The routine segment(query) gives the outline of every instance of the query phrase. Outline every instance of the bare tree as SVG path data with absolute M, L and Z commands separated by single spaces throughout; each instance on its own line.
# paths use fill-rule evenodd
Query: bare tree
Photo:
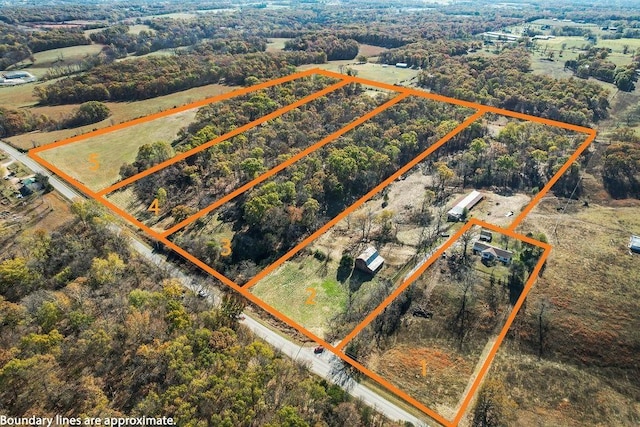
M 540 360 L 544 354 L 544 350 L 546 346 L 548 335 L 550 328 L 549 313 L 551 309 L 551 303 L 545 299 L 543 299 L 540 304 L 540 308 L 537 314 L 538 336 L 538 359 Z

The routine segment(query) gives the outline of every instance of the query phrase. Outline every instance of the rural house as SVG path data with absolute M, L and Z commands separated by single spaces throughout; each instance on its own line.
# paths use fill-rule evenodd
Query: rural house
M 490 261 L 497 260 L 502 262 L 505 264 L 509 264 L 511 261 L 513 256 L 513 252 L 490 245 L 490 244 L 479 241 L 474 241 L 473 252 L 475 254 L 480 254 L 482 258 Z
M 632 235 L 630 240 L 629 247 L 629 248 L 631 252 L 640 254 L 640 236 L 638 236 Z
M 355 261 L 355 266 L 359 269 L 370 274 L 375 274 L 380 268 L 384 262 L 384 259 L 378 252 L 375 248 L 370 246 L 357 257 Z
M 465 212 L 470 210 L 478 203 L 484 198 L 483 194 L 475 190 L 463 198 L 457 201 L 455 205 L 452 209 L 448 211 L 447 215 L 448 221 L 460 221 L 464 216 Z

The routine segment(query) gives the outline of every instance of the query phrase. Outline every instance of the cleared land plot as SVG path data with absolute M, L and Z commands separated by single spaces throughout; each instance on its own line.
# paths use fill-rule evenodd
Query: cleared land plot
M 193 121 L 198 109 L 192 109 L 123 129 L 98 136 L 85 140 L 42 152 L 41 157 L 61 169 L 69 172 L 72 177 L 96 192 L 120 180 L 120 168 L 123 164 L 135 161 L 138 150 L 141 146 L 158 141 L 173 141 L 178 135 L 179 131 Z
M 357 203 L 364 203 L 364 199 L 358 200 L 374 189 L 378 191 L 386 179 L 423 152 L 425 157 L 435 143 L 471 115 L 471 110 L 417 97 L 408 97 L 379 113 L 369 120 L 291 165 L 220 207 L 208 208 L 168 230 L 172 241 L 232 279 L 243 283 L 286 253 L 311 235 L 319 235 L 346 214 L 344 210 Z M 216 230 L 221 224 L 211 225 L 211 215 L 216 215 L 234 234 L 231 240 L 232 255 L 228 257 L 215 256 L 215 251 L 206 253 L 193 246 L 193 236 L 204 234 L 204 239 L 217 246 L 220 239 Z M 449 126 L 441 127 L 442 122 L 447 122 Z
M 531 272 L 537 265 L 543 249 L 502 234 L 497 230 L 492 230 L 491 252 L 480 252 L 475 246 L 479 239 L 480 227 L 474 226 L 446 249 L 447 257 L 435 260 L 425 271 L 374 318 L 369 318 L 365 327 L 357 335 L 348 337 L 343 344 L 346 354 L 400 390 L 447 419 L 453 419 L 461 406 L 463 398 L 472 385 L 501 333 L 505 332 L 504 327 L 515 303 L 519 299 Z M 504 263 L 497 258 L 508 256 L 510 261 Z
M 352 86 L 339 88 L 275 118 L 250 129 L 234 137 L 217 143 L 213 146 L 136 181 L 131 184 L 137 197 L 132 206 L 121 206 L 146 224 L 164 230 L 178 221 L 172 211 L 179 206 L 197 211 L 207 207 L 293 156 L 302 152 L 361 116 L 370 112 L 388 100 L 386 93 L 374 98 L 363 93 L 367 88 L 356 89 Z M 151 204 L 160 188 L 166 189 L 167 198 L 162 204 L 162 215 L 152 215 L 146 208 Z M 186 167 L 196 179 L 179 179 Z M 193 135 L 193 140 L 208 128 L 204 127 Z
M 319 337 L 327 339 L 327 333 L 331 325 L 331 319 L 342 313 L 348 306 L 349 294 L 348 285 L 339 282 L 336 278 L 337 263 L 332 260 L 327 263 L 310 256 L 304 256 L 299 259 L 286 263 L 251 289 L 252 293 L 279 312 L 295 321 Z
M 389 84 L 399 84 L 406 85 L 418 76 L 419 71 L 406 68 L 398 68 L 393 65 L 385 66 L 381 64 L 368 63 L 362 64 L 358 64 L 353 60 L 345 60 L 343 61 L 331 61 L 326 64 L 314 65 L 306 65 L 298 67 L 299 70 L 304 70 L 316 68 L 320 68 L 335 72 L 343 72 L 346 68 L 350 68 L 356 71 L 358 77 L 377 81 Z
M 278 52 L 283 50 L 285 46 L 285 43 L 289 40 L 291 40 L 291 38 L 270 38 L 267 44 L 266 52 Z
M 129 30 L 128 33 L 133 34 L 138 34 L 142 31 L 150 31 L 151 29 L 152 28 L 147 25 L 143 24 L 135 24 L 137 25 L 133 25 L 129 26 Z
M 638 308 L 640 297 L 640 255 L 630 254 L 628 247 L 630 234 L 640 234 L 640 220 L 637 201 L 619 201 L 627 206 L 607 207 L 590 202 L 587 208 L 581 201 L 569 202 L 549 196 L 537 206 L 518 228 L 519 232 L 545 233 L 553 247 L 544 272 L 528 297 L 526 313 L 520 313 L 513 324 L 511 344 L 501 350 L 502 356 L 497 358 L 493 370 L 509 384 L 509 396 L 533 418 L 540 418 L 543 413 L 548 423 L 556 425 L 636 425 L 640 415 L 640 389 L 634 375 L 638 366 L 637 349 L 640 344 Z M 544 320 L 548 329 L 541 362 L 537 360 L 537 317 L 542 303 L 546 306 Z M 532 401 L 531 396 L 541 390 L 547 390 L 539 400 Z M 528 361 L 521 359 L 523 350 L 535 355 Z M 595 400 L 587 397 L 595 393 L 599 396 Z M 563 379 L 550 383 L 549 378 Z

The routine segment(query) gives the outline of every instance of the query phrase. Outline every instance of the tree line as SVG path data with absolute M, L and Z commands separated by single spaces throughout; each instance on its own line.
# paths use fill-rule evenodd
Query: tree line
M 632 198 L 640 199 L 640 140 L 632 129 L 628 128 L 622 128 L 615 131 L 612 136 L 612 142 L 605 150 L 602 176 L 604 185 L 608 192 L 615 199 Z
M 301 36 L 285 42 L 285 50 L 294 51 L 309 51 L 324 52 L 327 56 L 327 60 L 346 60 L 353 59 L 357 56 L 359 48 L 358 42 L 352 39 L 341 39 L 332 35 L 326 35 L 310 34 L 312 35 Z
M 324 53 L 289 52 L 291 53 L 254 53 L 243 55 L 207 55 L 187 54 L 171 56 L 144 57 L 137 60 L 112 63 L 98 66 L 81 75 L 62 79 L 54 85 L 35 87 L 34 92 L 40 103 L 50 105 L 86 102 L 90 100 L 107 101 L 128 101 L 146 99 L 209 84 L 224 82 L 229 85 L 244 85 L 248 76 L 262 80 L 277 78 L 295 71 L 294 66 L 307 63 L 315 63 L 326 60 Z
M 37 130 L 45 131 L 49 131 L 66 128 L 71 128 L 95 123 L 106 119 L 111 113 L 108 107 L 103 103 L 96 101 L 89 101 L 82 104 L 73 110 L 65 117 L 59 120 L 54 120 L 42 114 L 36 114 L 24 109 L 16 110 L 3 107 L 0 107 L 0 137 L 8 137 Z

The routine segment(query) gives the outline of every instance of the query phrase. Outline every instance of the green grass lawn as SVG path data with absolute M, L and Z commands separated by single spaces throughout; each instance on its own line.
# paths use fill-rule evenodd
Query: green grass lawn
M 345 310 L 348 297 L 348 291 L 345 285 L 340 284 L 335 278 L 335 263 L 330 263 L 326 275 L 321 274 L 324 264 L 309 255 L 298 260 L 286 262 L 279 268 L 251 288 L 251 292 L 279 311 L 319 336 L 323 337 L 329 325 L 329 320 Z M 313 292 L 315 298 L 311 298 Z
M 63 66 L 77 63 L 89 56 L 98 54 L 104 46 L 99 44 L 90 44 L 56 49 L 40 52 L 34 54 L 35 62 L 29 67 L 25 69 L 38 77 L 44 76 L 49 68 L 55 65 Z
M 98 136 L 92 138 L 49 150 L 40 153 L 41 157 L 58 167 L 93 190 L 98 191 L 118 181 L 120 167 L 125 163 L 130 163 L 134 161 L 140 146 L 160 140 L 171 142 L 177 135 L 178 131 L 193 120 L 197 110 L 190 110 Z M 89 161 L 89 158 L 93 153 L 100 166 L 95 170 L 96 164 Z

